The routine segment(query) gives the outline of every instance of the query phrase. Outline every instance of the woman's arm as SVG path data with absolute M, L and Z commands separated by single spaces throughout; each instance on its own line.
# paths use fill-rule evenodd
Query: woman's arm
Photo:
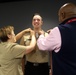
M 26 46 L 26 50 L 25 54 L 30 53 L 33 49 L 34 51 L 34 48 L 36 44 L 35 32 L 33 30 L 29 31 L 31 32 L 31 41 L 29 46 Z
M 20 32 L 16 35 L 16 40 L 18 41 L 26 32 L 30 32 L 31 30 L 31 28 L 27 28 L 29 29 L 26 29 Z

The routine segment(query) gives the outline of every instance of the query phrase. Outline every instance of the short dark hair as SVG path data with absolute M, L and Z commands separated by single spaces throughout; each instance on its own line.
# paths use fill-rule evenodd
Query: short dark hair
M 33 17 L 36 15 L 39 15 L 41 18 L 42 20 L 42 17 L 40 13 L 35 13 L 34 12 Z

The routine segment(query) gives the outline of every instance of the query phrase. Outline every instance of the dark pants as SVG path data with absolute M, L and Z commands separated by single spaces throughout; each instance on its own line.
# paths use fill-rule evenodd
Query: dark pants
M 49 75 L 49 68 L 48 63 L 35 63 L 27 62 L 25 66 L 25 75 Z

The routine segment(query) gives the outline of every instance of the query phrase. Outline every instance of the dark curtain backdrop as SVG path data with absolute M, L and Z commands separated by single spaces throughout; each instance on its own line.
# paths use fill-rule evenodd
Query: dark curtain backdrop
M 15 33 L 17 33 L 22 30 L 26 28 L 32 27 L 32 23 L 31 25 L 33 14 L 36 13 L 40 13 L 43 18 L 43 24 L 42 28 L 46 31 L 51 28 L 56 27 L 54 26 L 58 26 L 59 23 L 58 18 L 58 11 L 59 9 L 64 3 L 71 2 L 76 4 L 76 0 L 29 0 L 25 1 L 27 0 L 23 0 L 15 1 L 17 0 L 13 1 L 11 1 L 7 0 L 9 1 L 4 1 L 2 0 L 0 3 L 0 27 L 8 25 L 13 25 L 15 28 Z

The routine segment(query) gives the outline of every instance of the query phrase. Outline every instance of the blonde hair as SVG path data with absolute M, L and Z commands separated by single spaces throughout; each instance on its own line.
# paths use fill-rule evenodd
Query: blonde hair
M 7 35 L 9 34 L 10 35 L 12 30 L 14 30 L 14 27 L 9 25 L 10 26 L 5 26 L 0 29 L 0 40 L 3 42 L 5 42 L 9 39 Z

